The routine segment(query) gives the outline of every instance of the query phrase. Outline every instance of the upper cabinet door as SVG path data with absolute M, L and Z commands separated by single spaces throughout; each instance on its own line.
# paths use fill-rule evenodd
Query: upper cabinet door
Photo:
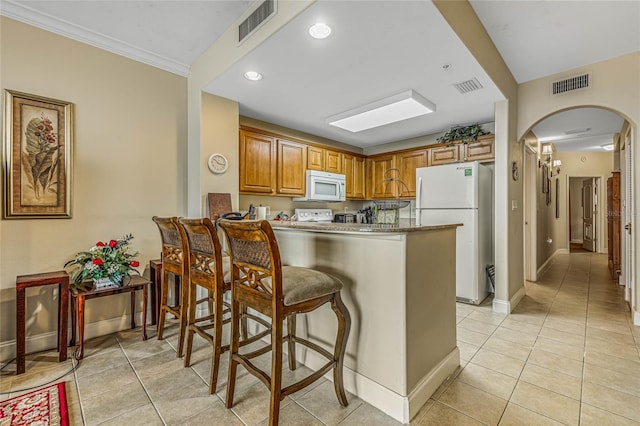
M 244 130 L 240 130 L 239 152 L 240 156 L 240 165 L 239 188 L 240 192 L 247 192 L 269 194 L 274 194 L 276 185 L 276 147 L 275 138 L 258 133 Z
M 367 170 L 367 199 L 395 198 L 396 194 L 396 185 L 390 184 L 387 178 L 390 177 L 398 177 L 391 169 L 395 167 L 395 155 L 391 154 L 377 156 L 367 158 L 366 162 Z
M 365 159 L 362 157 L 344 153 L 343 156 L 342 169 L 346 177 L 346 197 L 349 199 L 365 199 Z
M 364 199 L 365 197 L 366 178 L 365 175 L 365 160 L 363 157 L 355 156 L 353 163 L 353 194 L 352 198 L 357 199 Z
M 416 195 L 416 168 L 426 167 L 428 164 L 428 153 L 426 149 L 419 149 L 401 153 L 396 155 L 396 163 L 399 170 L 399 178 L 405 185 L 399 184 L 398 188 L 400 192 L 396 195 L 401 198 L 405 198 L 409 197 L 414 198 Z
M 284 195 L 304 196 L 306 189 L 307 148 L 307 146 L 299 143 L 278 139 L 277 144 L 277 193 Z
M 494 136 L 492 135 L 489 137 L 479 137 L 477 141 L 472 142 L 465 144 L 461 144 L 461 161 L 467 162 L 470 161 L 477 161 L 481 162 L 485 161 L 494 161 L 495 154 L 494 149 Z
M 310 170 L 324 171 L 325 161 L 325 149 L 313 146 L 307 146 L 307 168 Z
M 429 149 L 430 160 L 429 163 L 433 166 L 452 163 L 459 162 L 460 157 L 459 152 L 460 150 L 459 145 L 455 144 L 457 145 L 439 147 Z
M 342 153 L 330 150 L 326 150 L 325 159 L 325 171 L 333 173 L 343 173 L 342 168 L 342 158 L 343 154 Z

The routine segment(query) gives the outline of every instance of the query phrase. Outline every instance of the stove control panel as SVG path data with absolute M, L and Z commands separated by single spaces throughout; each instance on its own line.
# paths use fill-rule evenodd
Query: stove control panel
M 333 219 L 333 214 L 331 209 L 295 209 L 295 214 L 298 221 L 303 222 L 331 222 Z

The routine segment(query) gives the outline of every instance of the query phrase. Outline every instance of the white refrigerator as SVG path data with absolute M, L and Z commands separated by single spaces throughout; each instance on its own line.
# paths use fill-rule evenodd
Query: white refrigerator
M 493 263 L 492 242 L 493 231 L 492 226 L 493 186 L 492 169 L 477 162 L 466 162 L 420 168 L 416 169 L 416 224 L 420 226 L 459 223 L 464 225 L 457 228 L 456 247 L 456 296 L 458 301 L 479 305 L 492 290 L 485 267 Z

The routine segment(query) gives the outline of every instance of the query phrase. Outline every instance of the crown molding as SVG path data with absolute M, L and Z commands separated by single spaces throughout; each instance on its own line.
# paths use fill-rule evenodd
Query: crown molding
M 38 11 L 23 4 L 10 0 L 2 0 L 0 8 L 0 14 L 7 17 L 57 34 L 134 60 L 185 77 L 189 76 L 190 65 L 182 63 L 134 46 L 130 44 L 96 32 L 83 27 Z

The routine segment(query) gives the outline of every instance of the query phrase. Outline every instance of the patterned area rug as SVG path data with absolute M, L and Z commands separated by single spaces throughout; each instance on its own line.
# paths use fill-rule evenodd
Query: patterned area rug
M 39 426 L 69 426 L 65 387 L 65 383 L 61 382 L 0 402 L 0 426 L 20 426 L 24 425 Z

